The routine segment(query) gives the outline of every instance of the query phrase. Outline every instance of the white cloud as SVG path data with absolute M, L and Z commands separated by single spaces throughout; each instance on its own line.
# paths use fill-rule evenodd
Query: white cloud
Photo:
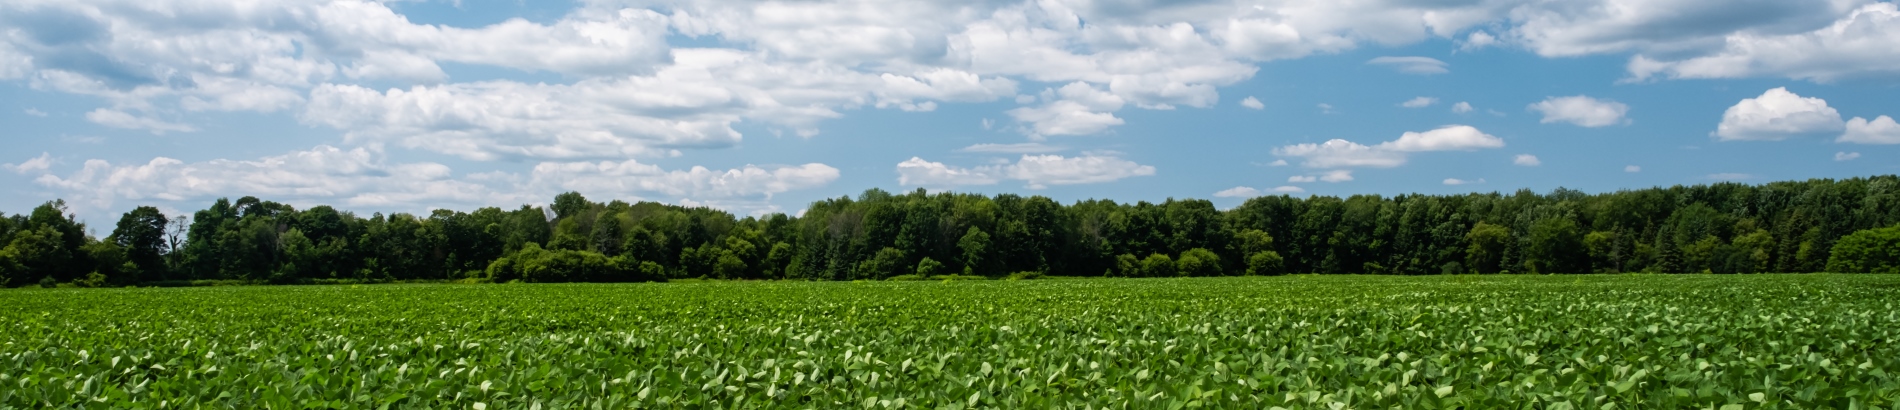
M 1496 45 L 1500 42 L 1497 37 L 1484 31 L 1472 31 L 1460 45 L 1460 50 L 1469 51 Z
M 1857 152 L 1837 152 L 1834 156 L 1834 161 L 1847 161 L 1859 158 L 1861 154 Z
M 1802 97 L 1779 87 L 1765 91 L 1760 97 L 1744 99 L 1726 110 L 1713 136 L 1722 141 L 1743 141 L 1747 140 L 1764 141 L 1782 140 L 1791 137 L 1842 131 L 1844 125 L 1839 113 L 1822 99 Z
M 50 153 L 42 153 L 40 156 L 23 161 L 18 164 L 0 164 L 0 166 L 8 170 L 22 175 L 37 172 L 42 172 L 50 168 L 52 161 Z
M 1871 121 L 1856 116 L 1845 124 L 1845 133 L 1835 141 L 1845 143 L 1874 144 L 1900 144 L 1900 124 L 1890 117 L 1882 114 Z
M 1273 166 L 1277 167 L 1290 165 L 1287 161 L 1283 159 L 1278 159 L 1268 164 L 1269 166 Z
M 1351 170 L 1332 170 L 1318 176 L 1318 180 L 1333 183 L 1350 181 L 1354 180 Z
M 592 162 L 544 162 L 535 166 L 531 175 L 531 186 L 540 187 L 555 186 L 563 190 L 602 193 L 615 197 L 632 197 L 644 194 L 659 194 L 668 196 L 705 199 L 722 199 L 756 197 L 770 198 L 775 194 L 824 186 L 840 177 L 840 170 L 824 164 L 812 163 L 795 166 L 777 166 L 763 167 L 749 164 L 739 168 L 715 171 L 698 165 L 686 170 L 667 171 L 652 165 L 627 160 L 619 162 L 608 161 Z
M 1449 64 L 1433 58 L 1418 56 L 1384 56 L 1370 59 L 1367 64 L 1389 67 L 1404 73 L 1424 75 L 1443 74 L 1449 72 L 1448 68 Z
M 1635 165 L 1627 165 L 1624 169 L 1625 172 L 1630 173 L 1637 173 L 1642 171 L 1642 167 Z
M 1271 192 L 1282 193 L 1301 193 L 1306 191 L 1302 188 L 1297 186 L 1280 186 L 1272 189 Z
M 1564 97 L 1550 97 L 1540 102 L 1529 105 L 1528 110 L 1542 113 L 1544 116 L 1540 123 L 1565 122 L 1584 127 L 1601 127 L 1629 123 L 1625 118 L 1629 108 L 1626 104 L 1610 100 L 1601 100 L 1581 95 Z
M 1064 147 L 1031 142 L 1033 143 L 1026 143 L 998 144 L 992 143 L 976 144 L 955 150 L 956 152 L 1021 154 L 1058 152 L 1068 149 Z
M 1491 148 L 1500 148 L 1505 145 L 1502 139 L 1482 132 L 1475 127 L 1464 125 L 1450 125 L 1423 132 L 1406 132 L 1397 140 L 1379 144 L 1378 148 L 1402 152 L 1449 151 L 1455 150 L 1464 151 Z
M 1764 1 L 1711 2 L 1697 1 L 1589 0 L 1574 2 L 1499 5 L 1508 9 L 1511 28 L 1501 36 L 1542 56 L 1552 57 L 1631 52 L 1664 55 L 1696 55 L 1711 52 L 1737 37 L 1808 31 L 1825 26 L 1866 1 L 1802 2 Z
M 1009 178 L 1025 181 L 1029 189 L 1041 189 L 1049 185 L 1065 185 L 1109 182 L 1129 177 L 1154 175 L 1156 168 L 1111 156 L 1086 155 L 1075 157 L 1064 157 L 1056 155 L 1026 155 L 1006 171 Z
M 22 111 L 29 116 L 40 117 L 47 117 L 49 113 L 42 111 L 35 108 L 28 108 Z
M 1110 182 L 1131 177 L 1153 175 L 1156 168 L 1129 161 L 1110 154 L 1086 153 L 1080 156 L 1068 157 L 1057 155 L 1022 155 L 1015 163 L 1004 163 L 970 168 L 951 166 L 914 157 L 897 165 L 900 184 L 908 186 L 942 187 L 966 185 L 990 185 L 1005 179 L 1023 181 L 1028 189 L 1043 189 L 1053 185 L 1088 184 Z
M 143 202 L 201 200 L 220 197 L 252 195 L 301 204 L 340 199 L 344 204 L 377 206 L 402 205 L 417 207 L 456 204 L 518 204 L 528 200 L 526 196 L 493 190 L 483 184 L 453 179 L 449 167 L 428 162 L 397 164 L 386 163 L 381 152 L 363 148 L 347 150 L 326 146 L 319 146 L 313 149 L 252 160 L 219 160 L 191 163 L 160 156 L 142 164 L 117 165 L 98 159 L 86 161 L 82 169 L 65 177 L 43 172 L 34 182 L 61 192 L 63 196 L 95 209 L 106 209 L 123 200 Z
M 1769 25 L 1746 27 L 1703 41 L 1710 44 L 1710 52 L 1640 54 L 1632 58 L 1628 66 L 1633 81 L 1654 78 L 1738 78 L 1772 76 L 1827 82 L 1850 78 L 1881 77 L 1891 78 L 1900 74 L 1900 8 L 1889 2 L 1837 1 L 1824 3 L 1784 3 L 1793 18 L 1808 20 L 1798 25 L 1779 27 Z M 1816 18 L 1831 19 L 1818 25 L 1812 24 Z M 1849 11 L 1841 11 L 1846 7 L 1854 7 Z
M 1387 168 L 1394 167 L 1404 164 L 1406 160 L 1404 153 L 1380 149 L 1341 139 L 1334 139 L 1318 144 L 1308 143 L 1289 145 L 1274 149 L 1273 153 L 1280 156 L 1305 158 L 1304 165 L 1313 168 L 1366 167 Z
M 948 166 L 942 163 L 927 161 L 916 156 L 897 165 L 900 185 L 911 186 L 943 187 L 973 185 L 989 185 L 999 182 L 999 177 L 993 175 L 990 169 L 972 169 Z
M 1319 103 L 1317 106 L 1323 114 L 1335 114 L 1334 106 L 1326 103 Z
M 1432 97 L 1428 97 L 1420 96 L 1404 102 L 1399 105 L 1406 108 L 1421 108 L 1430 106 L 1436 103 L 1439 99 Z
M 1541 165 L 1541 160 L 1534 155 L 1528 154 L 1521 154 L 1514 157 L 1513 164 L 1521 166 L 1530 166 L 1532 167 Z
M 1451 111 L 1455 113 L 1461 114 L 1468 113 L 1474 110 L 1473 106 L 1467 102 L 1458 102 L 1452 106 Z
M 1318 180 L 1318 176 L 1305 175 L 1297 175 L 1288 177 L 1288 182 L 1293 183 L 1306 183 L 1315 182 Z
M 1240 102 L 1240 105 L 1246 108 L 1257 110 L 1261 110 L 1265 108 L 1264 104 L 1259 100 L 1252 96 L 1248 96 Z
M 1457 185 L 1480 184 L 1484 183 L 1486 181 L 1482 178 L 1474 181 L 1472 180 L 1465 180 L 1454 178 L 1447 178 L 1441 182 L 1445 185 Z
M 391 163 L 380 149 L 319 147 L 251 160 L 214 160 L 194 163 L 159 156 L 143 164 L 118 165 L 102 160 L 88 160 L 80 171 L 64 176 L 47 173 L 44 159 L 9 168 L 22 173 L 39 172 L 35 182 L 95 209 L 107 209 L 122 201 L 200 201 L 212 198 L 251 195 L 302 205 L 338 202 L 343 205 L 414 211 L 443 206 L 507 206 L 543 200 L 559 192 L 573 190 L 598 198 L 641 199 L 645 195 L 681 197 L 741 208 L 765 206 L 774 194 L 823 186 L 839 178 L 838 169 L 817 163 L 794 166 L 747 166 L 726 170 L 713 170 L 696 166 L 686 170 L 668 170 L 635 161 L 567 162 L 539 162 L 528 175 L 498 172 L 457 175 L 447 166 L 432 162 Z
M 168 122 L 153 118 L 135 116 L 119 110 L 100 108 L 86 114 L 87 121 L 114 128 L 142 130 L 161 135 L 167 132 L 194 132 L 196 128 L 188 125 Z
M 1083 82 L 1075 82 L 1064 86 L 1059 90 L 1044 90 L 1043 99 L 1049 102 L 1037 107 L 1020 107 L 1007 112 L 1018 121 L 1030 124 L 1029 134 L 1033 137 L 1060 135 L 1087 135 L 1101 132 L 1112 126 L 1121 125 L 1124 121 L 1112 114 L 1123 107 L 1125 100 L 1117 95 L 1097 89 Z
M 1304 158 L 1303 166 L 1311 168 L 1389 168 L 1404 165 L 1409 153 L 1439 151 L 1464 151 L 1504 147 L 1504 140 L 1467 125 L 1449 125 L 1424 132 L 1406 132 L 1397 139 L 1370 146 L 1341 139 L 1334 139 L 1319 144 L 1307 143 L 1288 145 L 1273 149 L 1276 156 Z
M 1228 198 L 1248 198 L 1260 196 L 1262 192 L 1254 188 L 1242 186 L 1235 187 L 1220 191 L 1213 194 L 1215 197 Z

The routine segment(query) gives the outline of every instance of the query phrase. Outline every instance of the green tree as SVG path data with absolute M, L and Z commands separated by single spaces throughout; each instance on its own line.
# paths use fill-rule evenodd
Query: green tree
M 885 247 L 876 253 L 872 258 L 861 263 L 857 271 L 857 279 L 881 280 L 901 274 L 901 270 L 904 265 L 905 256 L 903 251 L 890 247 Z
M 1576 223 L 1568 217 L 1548 217 L 1539 220 L 1532 225 L 1530 232 L 1530 245 L 1526 264 L 1529 271 L 1535 273 L 1581 273 L 1586 269 L 1582 264 L 1584 253 L 1583 238 Z
M 554 212 L 557 219 L 562 219 L 579 215 L 590 207 L 591 203 L 581 194 L 577 192 L 571 191 L 556 196 L 551 207 Z
M 41 226 L 35 229 L 15 232 L 11 241 L 4 248 L 0 248 L 0 270 L 5 270 L 0 280 L 9 286 L 19 286 L 28 284 L 51 275 L 47 273 L 68 268 L 72 263 L 73 256 L 63 245 L 63 233 L 53 226 Z
M 133 283 L 150 278 L 164 278 L 167 265 L 164 260 L 166 249 L 166 230 L 170 222 L 168 218 L 154 206 L 140 206 L 122 216 L 108 240 L 124 249 L 128 261 L 136 266 L 135 270 L 122 272 L 129 277 L 121 278 L 123 283 Z
M 1498 273 L 1501 269 L 1505 251 L 1511 240 L 1511 235 L 1508 228 L 1479 221 L 1469 232 L 1465 237 L 1468 247 L 1466 252 L 1467 258 L 1466 265 L 1480 273 Z
M 1857 231 L 1842 238 L 1835 243 L 1826 264 L 1826 271 L 1845 273 L 1900 273 L 1900 225 L 1890 227 Z
M 961 251 L 964 270 L 967 274 L 984 275 L 990 275 L 990 271 L 985 264 L 988 260 L 987 256 L 991 242 L 990 235 L 975 227 L 970 227 L 958 242 L 958 246 Z

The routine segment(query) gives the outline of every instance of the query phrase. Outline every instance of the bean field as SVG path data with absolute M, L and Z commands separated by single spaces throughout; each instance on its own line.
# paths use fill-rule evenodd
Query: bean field
M 1591 408 L 1900 408 L 1900 275 L 1302 276 L 1285 277 L 914 282 L 719 282 L 632 284 L 407 285 L 102 289 L 21 289 L 0 291 L 0 408 L 975 408 Z

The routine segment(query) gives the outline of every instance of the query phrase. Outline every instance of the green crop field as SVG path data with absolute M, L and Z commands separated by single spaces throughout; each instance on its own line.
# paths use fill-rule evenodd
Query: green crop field
M 1900 275 L 1584 276 L 1317 277 L 841 283 L 739 282 L 603 285 L 401 285 L 145 289 L 17 289 L 0 293 L 0 407 L 195 408 L 946 408 L 1717 408 L 1897 408 L 1900 399 Z

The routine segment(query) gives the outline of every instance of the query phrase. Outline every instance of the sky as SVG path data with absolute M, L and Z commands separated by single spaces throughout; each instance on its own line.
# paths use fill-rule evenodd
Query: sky
M 1745 183 L 1900 174 L 1900 10 L 1894 3 L 1863 0 L 1741 0 L 967 1 L 384 1 L 11 0 L 0 4 L 0 210 L 19 214 L 55 198 L 97 227 L 142 204 L 179 215 L 247 194 L 300 207 L 331 205 L 365 214 L 549 203 L 558 192 L 577 191 L 594 200 L 650 201 L 724 209 L 738 215 L 798 214 L 813 201 L 880 189 L 1044 195 L 1066 203 L 1094 197 L 1126 202 L 1205 197 L 1224 209 L 1262 195 L 1442 194 L 1568 188 L 1591 192 L 1732 181 Z

